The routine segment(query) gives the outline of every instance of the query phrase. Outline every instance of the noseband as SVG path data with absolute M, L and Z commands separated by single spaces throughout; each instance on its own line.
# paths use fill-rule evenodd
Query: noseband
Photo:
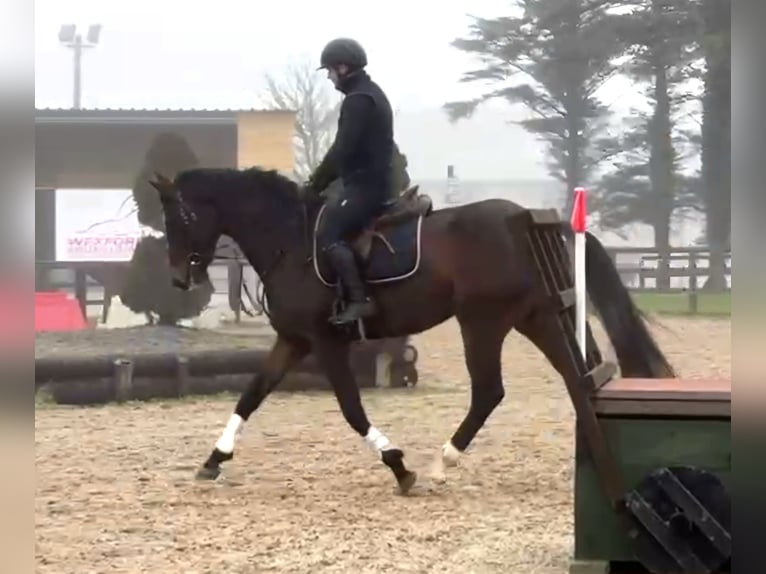
M 185 201 L 177 189 L 175 198 L 178 204 L 178 209 L 186 234 L 186 241 L 190 249 L 187 258 L 188 267 L 187 276 L 191 274 L 191 269 L 201 266 L 203 261 L 202 256 L 197 250 L 193 249 L 193 244 L 191 230 L 191 225 L 197 221 L 197 215 Z

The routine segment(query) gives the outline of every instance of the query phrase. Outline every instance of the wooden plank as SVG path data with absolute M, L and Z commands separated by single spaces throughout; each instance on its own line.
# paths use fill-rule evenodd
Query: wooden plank
M 528 212 L 531 219 L 534 224 L 543 226 L 550 225 L 558 225 L 562 223 L 562 221 L 556 209 L 548 208 L 546 209 L 529 209 Z
M 592 391 L 594 392 L 601 388 L 610 381 L 615 375 L 617 371 L 617 366 L 613 363 L 605 360 L 589 372 L 586 377 L 589 381 Z M 595 347 L 595 342 L 593 344 Z
M 609 574 L 609 564 L 605 561 L 589 561 L 571 560 L 569 567 L 569 574 Z
M 648 574 L 648 572 L 643 566 L 636 562 L 626 562 L 622 561 L 618 562 L 600 561 L 574 561 L 570 561 L 569 574 L 611 574 L 615 573 L 624 574 Z M 732 574 L 728 570 L 716 574 Z
M 591 399 L 593 382 L 588 376 L 589 365 L 583 359 L 579 351 L 574 332 L 574 315 L 570 310 L 553 314 L 548 308 L 543 317 L 550 332 L 560 332 L 565 358 L 559 368 L 576 413 L 578 431 L 586 437 L 592 461 L 598 473 L 603 492 L 609 500 L 613 508 L 620 508 L 626 489 L 615 460 L 609 449 Z M 539 278 L 548 296 L 560 296 L 561 291 L 572 287 L 572 278 L 562 264 L 562 255 L 567 255 L 560 227 L 560 222 L 555 210 L 528 210 L 533 223 L 527 235 L 527 240 L 539 274 Z M 558 227 L 545 227 L 548 218 Z
M 687 417 L 710 417 L 731 418 L 731 400 L 719 401 L 658 400 L 642 400 L 638 401 L 602 399 L 594 406 L 598 415 L 609 416 L 637 416 L 650 417 L 664 416 Z
M 607 399 L 636 400 L 686 400 L 709 401 L 731 401 L 731 379 L 681 379 L 677 378 L 657 379 L 621 378 L 611 380 L 599 389 L 594 395 L 594 401 Z
M 626 378 L 612 380 L 593 393 L 594 408 L 600 416 L 649 416 L 712 417 L 731 418 L 731 379 L 652 379 Z

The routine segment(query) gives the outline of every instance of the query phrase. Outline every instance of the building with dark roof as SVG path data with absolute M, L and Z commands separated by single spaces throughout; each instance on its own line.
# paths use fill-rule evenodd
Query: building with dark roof
M 36 188 L 79 187 L 118 188 L 131 187 L 153 141 L 159 134 L 172 133 L 186 141 L 202 166 L 239 167 L 261 165 L 291 173 L 294 161 L 293 146 L 294 112 L 251 110 L 162 110 L 116 109 L 87 110 L 75 109 L 37 109 L 35 117 Z
M 294 168 L 294 139 L 295 111 L 249 109 L 241 110 L 141 109 L 48 109 L 35 110 L 36 261 L 51 261 L 55 259 L 55 190 L 65 188 L 132 189 L 139 175 L 150 165 L 173 177 L 174 171 L 195 165 L 206 167 L 246 167 L 257 165 L 291 174 Z

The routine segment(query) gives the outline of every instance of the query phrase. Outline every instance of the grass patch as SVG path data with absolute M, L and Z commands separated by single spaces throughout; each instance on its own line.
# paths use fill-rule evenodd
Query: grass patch
M 715 293 L 697 292 L 697 313 L 691 311 L 689 294 L 685 292 L 673 293 L 663 293 L 642 292 L 631 294 L 638 307 L 648 313 L 671 315 L 731 317 L 731 292 Z

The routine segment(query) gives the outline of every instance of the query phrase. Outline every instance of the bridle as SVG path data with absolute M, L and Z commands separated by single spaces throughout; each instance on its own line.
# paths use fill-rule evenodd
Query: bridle
M 201 253 L 195 249 L 192 240 L 191 226 L 197 221 L 197 215 L 181 196 L 180 190 L 176 190 L 176 200 L 178 205 L 178 209 L 186 234 L 187 243 L 190 249 L 187 258 L 187 282 L 191 282 L 192 269 L 202 266 L 204 259 Z M 241 285 L 254 309 L 256 305 L 267 318 L 272 319 L 268 309 L 268 300 L 265 287 L 266 280 L 279 265 L 287 253 L 284 248 L 276 248 L 272 259 L 262 274 L 258 273 L 259 281 L 254 298 L 242 276 Z M 305 262 L 306 266 L 311 263 L 313 259 L 312 251 L 310 247 L 311 238 L 308 213 L 306 202 L 301 201 L 305 245 L 308 255 Z M 226 260 L 241 261 L 241 257 L 221 254 L 214 252 L 211 260 Z M 254 317 L 259 311 L 248 311 L 240 301 L 243 312 L 250 317 Z

